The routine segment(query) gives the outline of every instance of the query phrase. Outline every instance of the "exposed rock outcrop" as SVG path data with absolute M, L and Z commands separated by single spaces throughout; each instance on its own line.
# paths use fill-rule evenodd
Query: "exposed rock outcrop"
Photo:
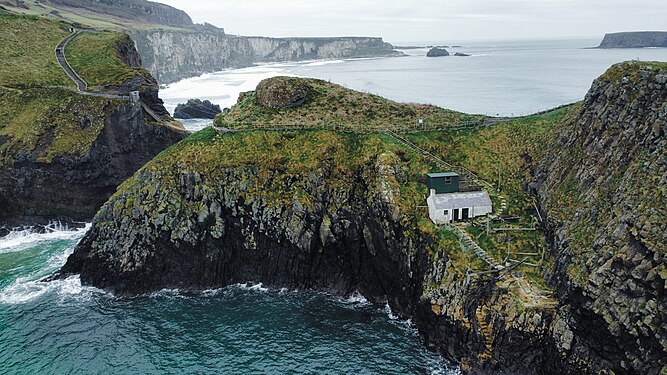
M 281 77 L 261 81 L 256 90 L 256 97 L 259 104 L 265 107 L 273 109 L 287 109 L 299 107 L 304 105 L 311 99 L 314 94 L 312 87 L 305 81 L 297 78 Z
M 219 105 L 215 105 L 208 100 L 191 99 L 186 103 L 178 104 L 174 112 L 174 118 L 181 119 L 214 119 L 216 115 L 222 112 L 222 111 Z
M 623 32 L 619 33 L 606 34 L 598 48 L 636 48 L 659 47 L 667 47 L 667 32 Z
M 449 52 L 446 49 L 442 48 L 434 47 L 428 51 L 426 56 L 429 57 L 441 57 L 450 56 Z
M 374 301 L 387 301 L 394 311 L 414 321 L 430 347 L 459 363 L 467 374 L 662 374 L 667 362 L 665 346 L 665 242 L 667 168 L 665 130 L 667 87 L 665 63 L 616 65 L 594 83 L 577 118 L 553 130 L 557 137 L 536 171 L 536 181 L 530 186 L 537 195 L 551 237 L 555 264 L 552 280 L 558 300 L 533 294 L 530 284 L 513 277 L 497 281 L 481 275 L 473 277 L 454 265 L 461 262 L 458 239 L 445 236 L 420 221 L 414 206 L 423 199 L 420 178 L 430 167 L 418 153 L 373 134 L 336 133 L 327 131 L 218 133 L 211 127 L 169 149 L 127 181 L 97 215 L 92 227 L 56 278 L 80 272 L 82 282 L 122 294 L 135 294 L 163 288 L 215 288 L 238 282 L 257 281 L 273 287 L 309 288 L 343 295 L 358 290 Z
M 667 364 L 667 257 L 667 63 L 623 63 L 613 67 L 595 82 L 586 97 L 583 108 L 577 120 L 567 126 L 552 146 L 553 152 L 542 162 L 535 187 L 553 237 L 553 253 L 556 258 L 553 278 L 562 304 L 559 327 L 573 338 L 561 353 L 569 362 L 581 364 L 590 373 L 607 369 L 617 373 L 664 374 Z

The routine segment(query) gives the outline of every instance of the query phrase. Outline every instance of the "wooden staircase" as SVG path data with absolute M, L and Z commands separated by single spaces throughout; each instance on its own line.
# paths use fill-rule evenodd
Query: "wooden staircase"
M 485 351 L 478 355 L 479 361 L 484 361 L 492 358 L 493 354 L 493 341 L 494 343 L 493 327 L 486 322 L 485 315 L 484 306 L 479 306 L 476 310 L 476 316 L 479 328 L 480 333 L 484 339 Z

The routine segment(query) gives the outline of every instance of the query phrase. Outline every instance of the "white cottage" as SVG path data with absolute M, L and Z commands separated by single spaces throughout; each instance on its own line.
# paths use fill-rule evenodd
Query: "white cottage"
M 463 221 L 472 218 L 489 214 L 492 212 L 492 202 L 487 192 L 481 191 L 463 192 L 459 191 L 459 175 L 454 173 L 439 173 L 428 175 L 429 196 L 427 200 L 429 211 L 429 218 L 437 225 L 441 225 L 450 223 L 454 221 Z

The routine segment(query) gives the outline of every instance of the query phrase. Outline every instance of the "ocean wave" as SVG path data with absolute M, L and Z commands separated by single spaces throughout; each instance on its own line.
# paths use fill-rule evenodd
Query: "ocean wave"
M 89 297 L 95 294 L 106 294 L 102 290 L 95 288 L 82 286 L 80 277 L 77 275 L 65 279 L 48 282 L 44 282 L 27 277 L 19 278 L 12 284 L 0 291 L 0 304 L 4 304 L 15 305 L 28 303 L 48 294 L 55 294 L 62 299 L 69 297 Z
M 91 228 L 92 224 L 86 224 L 84 228 L 71 229 L 68 226 L 58 222 L 54 222 L 42 228 L 31 227 L 24 229 L 17 229 L 10 232 L 7 236 L 0 238 L 0 254 L 14 252 L 22 251 L 35 245 L 42 242 L 60 240 L 77 240 L 83 237 L 87 231 Z
M 342 297 L 337 298 L 337 301 L 342 303 L 346 305 L 361 306 L 367 306 L 372 304 L 361 294 L 357 290 L 350 295 L 346 297 Z
M 336 64 L 340 64 L 345 62 L 345 60 L 325 60 L 325 61 L 305 62 L 304 62 L 303 66 L 306 67 L 322 66 Z

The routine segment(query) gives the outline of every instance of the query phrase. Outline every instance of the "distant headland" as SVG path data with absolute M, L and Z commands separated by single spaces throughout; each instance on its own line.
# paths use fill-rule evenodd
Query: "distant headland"
M 643 48 L 660 47 L 667 48 L 667 32 L 647 31 L 643 32 L 628 32 L 612 33 L 606 34 L 598 48 L 605 48 L 609 49 L 614 48 Z

